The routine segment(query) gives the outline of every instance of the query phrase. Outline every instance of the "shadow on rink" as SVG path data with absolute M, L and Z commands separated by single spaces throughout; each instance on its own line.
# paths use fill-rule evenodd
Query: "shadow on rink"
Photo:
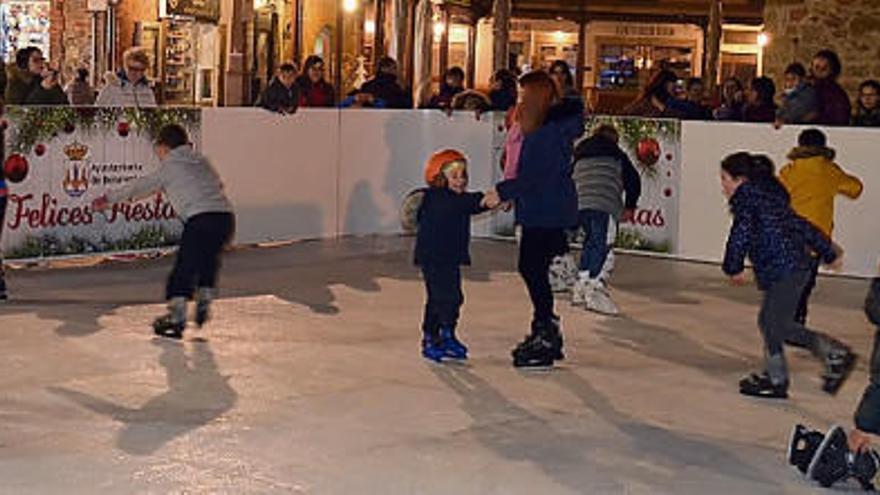
M 380 291 L 379 279 L 421 281 L 420 273 L 412 262 L 412 238 L 370 236 L 347 238 L 336 241 L 301 242 L 282 247 L 235 250 L 226 254 L 219 282 L 221 297 L 244 297 L 270 294 L 288 302 L 305 306 L 315 313 L 332 315 L 340 312 L 332 290 L 333 286 L 345 286 L 364 292 Z M 125 263 L 109 263 L 94 267 L 45 270 L 26 270 L 7 272 L 12 299 L 0 307 L 0 314 L 33 313 L 40 318 L 58 322 L 56 334 L 67 337 L 85 337 L 101 330 L 98 319 L 124 306 L 158 304 L 163 301 L 165 280 L 170 271 L 173 258 L 169 256 L 158 260 L 144 260 Z M 501 242 L 475 242 L 472 248 L 475 266 L 464 271 L 465 278 L 472 281 L 488 283 L 491 272 L 511 272 L 515 265 L 514 246 Z
M 50 387 L 48 391 L 63 397 L 96 414 L 109 417 L 124 425 L 117 438 L 117 446 L 126 453 L 141 456 L 151 455 L 169 442 L 209 423 L 232 409 L 237 400 L 237 393 L 228 383 L 229 378 L 220 374 L 213 354 L 207 342 L 193 341 L 191 355 L 187 357 L 183 344 L 156 339 L 152 342 L 162 350 L 158 361 L 166 372 L 168 389 L 139 407 L 133 408 L 113 403 L 107 400 L 82 392 L 60 387 Z

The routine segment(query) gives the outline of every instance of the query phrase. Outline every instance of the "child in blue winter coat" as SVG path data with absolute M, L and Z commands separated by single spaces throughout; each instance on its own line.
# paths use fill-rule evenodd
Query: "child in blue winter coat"
M 414 258 L 415 264 L 421 268 L 427 293 L 423 324 L 422 355 L 429 360 L 440 362 L 445 358 L 456 359 L 467 359 L 468 348 L 459 341 L 456 335 L 456 329 L 464 297 L 462 291 L 461 266 L 470 265 L 471 260 L 469 252 L 471 216 L 485 211 L 482 193 L 470 193 L 466 191 L 468 180 L 466 156 L 455 150 L 443 150 L 432 155 L 426 166 L 425 179 L 429 187 L 420 191 L 421 203 L 416 210 L 417 235 Z
M 765 345 L 765 371 L 745 377 L 740 383 L 740 392 L 744 395 L 773 398 L 786 398 L 789 381 L 783 346 L 786 341 L 795 342 L 808 349 L 825 364 L 823 391 L 834 395 L 852 371 L 855 357 L 845 345 L 825 335 L 806 328 L 795 320 L 800 294 L 809 277 L 810 249 L 818 253 L 825 264 L 839 267 L 842 255 L 826 236 L 792 210 L 788 193 L 774 175 L 774 166 L 768 157 L 737 153 L 726 157 L 721 165 L 721 181 L 724 194 L 728 198 L 733 221 L 727 243 L 723 269 L 736 285 L 745 284 L 744 261 L 747 256 L 752 262 L 758 285 L 764 295 L 758 322 Z

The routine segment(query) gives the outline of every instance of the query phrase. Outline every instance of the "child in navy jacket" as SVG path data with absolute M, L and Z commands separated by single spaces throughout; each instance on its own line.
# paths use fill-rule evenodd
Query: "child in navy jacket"
M 486 210 L 483 206 L 483 193 L 466 193 L 468 178 L 466 157 L 453 149 L 436 152 L 429 160 L 426 167 L 426 181 L 430 187 L 421 191 L 421 205 L 417 211 L 417 236 L 414 257 L 415 264 L 422 269 L 427 295 L 423 325 L 422 356 L 438 363 L 444 358 L 467 359 L 468 349 L 456 337 L 456 328 L 464 298 L 461 286 L 461 266 L 468 266 L 471 262 L 469 251 L 470 237 L 470 217 Z
M 750 375 L 740 382 L 740 392 L 745 395 L 772 398 L 786 398 L 789 381 L 783 350 L 784 342 L 791 341 L 811 350 L 816 357 L 824 361 L 826 368 L 823 389 L 830 394 L 836 393 L 851 371 L 855 357 L 845 345 L 825 335 L 806 328 L 795 320 L 801 290 L 809 278 L 810 248 L 818 253 L 824 263 L 839 265 L 842 256 L 827 237 L 791 209 L 788 193 L 774 175 L 774 164 L 765 156 L 736 153 L 722 161 L 721 179 L 724 193 L 728 198 L 733 219 L 722 270 L 738 285 L 745 284 L 744 263 L 746 256 L 751 260 L 759 287 L 763 292 L 763 301 L 759 317 L 759 324 L 765 345 L 765 369 L 763 373 Z

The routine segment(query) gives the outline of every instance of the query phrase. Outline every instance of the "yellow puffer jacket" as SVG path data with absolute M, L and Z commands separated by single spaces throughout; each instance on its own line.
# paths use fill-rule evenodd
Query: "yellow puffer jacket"
M 834 162 L 835 151 L 826 147 L 796 147 L 789 153 L 788 158 L 792 161 L 780 171 L 779 177 L 791 196 L 791 205 L 795 212 L 809 221 L 830 238 L 832 233 L 834 220 L 834 201 L 838 193 L 852 199 L 858 198 L 863 190 L 863 183 L 856 177 L 848 174 Z

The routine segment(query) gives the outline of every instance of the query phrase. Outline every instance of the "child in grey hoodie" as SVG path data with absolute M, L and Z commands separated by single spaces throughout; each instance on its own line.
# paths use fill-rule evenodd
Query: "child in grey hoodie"
M 619 135 L 612 125 L 602 125 L 595 130 L 592 136 L 577 145 L 574 153 L 575 161 L 573 176 L 577 191 L 580 224 L 585 234 L 581 259 L 579 280 L 573 288 L 572 304 L 585 306 L 589 310 L 608 315 L 617 315 L 619 311 L 611 298 L 605 281 L 601 276 L 610 252 L 608 237 L 609 230 L 621 219 L 633 214 L 641 194 L 641 180 L 639 174 L 626 154 L 618 146 Z
M 231 203 L 225 195 L 220 177 L 206 158 L 195 151 L 190 144 L 186 131 L 179 125 L 168 125 L 160 130 L 155 149 L 162 165 L 156 172 L 133 181 L 95 200 L 92 206 L 95 211 L 106 210 L 111 204 L 144 197 L 160 190 L 164 191 L 177 214 L 184 223 L 184 230 L 174 266 L 166 287 L 169 313 L 157 319 L 153 325 L 156 334 L 165 337 L 180 339 L 186 326 L 186 303 L 196 293 L 196 323 L 201 327 L 209 318 L 209 306 L 215 295 L 217 274 L 219 270 L 221 252 L 232 236 L 235 222 Z

